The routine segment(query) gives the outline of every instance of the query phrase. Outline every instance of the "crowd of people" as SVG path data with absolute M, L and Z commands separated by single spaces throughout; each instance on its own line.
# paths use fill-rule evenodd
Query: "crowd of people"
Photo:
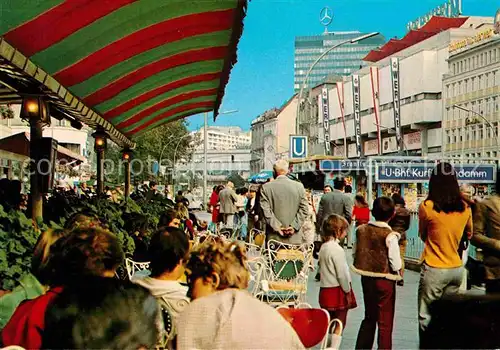
M 213 224 L 217 230 L 229 229 L 238 234 L 232 240 L 217 238 L 193 245 L 197 229 L 206 229 L 189 210 L 189 196 L 178 191 L 174 207 L 161 214 L 159 227 L 146 242 L 137 239 L 134 261 L 148 261 L 148 273 L 136 272 L 127 283 L 116 278 L 117 269 L 124 264 L 125 257 L 119 240 L 100 219 L 79 213 L 67 220 L 63 229 L 49 230 L 41 234 L 34 249 L 30 272 L 19 281 L 19 286 L 0 297 L 0 340 L 2 346 L 20 346 L 27 349 L 56 348 L 152 348 L 156 346 L 184 349 L 283 348 L 300 350 L 304 347 L 291 325 L 275 309 L 246 292 L 250 278 L 245 250 L 241 243 L 255 227 L 267 238 L 294 245 L 314 246 L 318 261 L 319 305 L 330 313 L 330 319 L 338 319 L 346 327 L 349 310 L 359 307 L 352 285 L 351 271 L 361 276 L 364 314 L 357 337 L 356 349 L 373 348 L 377 329 L 378 348 L 391 349 L 398 285 L 403 286 L 406 233 L 410 226 L 410 214 L 400 193 L 376 198 L 370 208 L 363 194 L 353 194 L 342 178 L 336 178 L 332 188 L 326 185 L 317 209 L 309 190 L 288 176 L 288 162 L 281 160 L 274 165 L 274 179 L 260 186 L 235 190 L 232 183 L 214 188 L 209 203 Z M 436 321 L 432 306 L 448 295 L 459 294 L 465 273 L 463 253 L 470 242 L 483 250 L 486 273 L 486 293 L 499 293 L 500 277 L 500 177 L 496 195 L 477 203 L 461 192 L 453 165 L 440 162 L 431 174 L 428 195 L 419 208 L 419 234 L 424 244 L 418 295 L 418 319 L 421 348 L 432 348 L 431 335 Z M 352 247 L 353 263 L 346 255 Z M 154 194 L 154 185 L 144 192 Z M 355 238 L 348 236 L 353 225 Z M 175 335 L 164 342 L 166 334 Z

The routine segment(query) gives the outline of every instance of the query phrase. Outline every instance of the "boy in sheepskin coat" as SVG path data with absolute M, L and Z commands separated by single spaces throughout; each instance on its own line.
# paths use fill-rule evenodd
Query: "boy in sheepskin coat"
M 399 233 L 393 231 L 387 223 L 393 218 L 395 211 L 395 205 L 391 198 L 385 197 L 378 197 L 373 204 L 372 214 L 376 221 L 358 227 L 356 233 L 356 245 L 354 251 L 354 262 L 351 270 L 361 275 L 361 279 L 364 298 L 365 316 L 359 331 L 356 344 L 356 349 L 363 349 L 372 348 L 375 335 L 375 331 L 378 325 L 378 349 L 392 349 L 392 335 L 396 294 L 396 282 L 401 279 L 400 273 L 401 265 L 401 260 L 398 242 L 400 237 Z

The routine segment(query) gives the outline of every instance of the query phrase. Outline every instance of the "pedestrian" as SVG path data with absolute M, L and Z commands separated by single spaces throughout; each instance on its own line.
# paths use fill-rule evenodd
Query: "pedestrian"
M 251 235 L 253 229 L 255 228 L 259 218 L 258 216 L 257 195 L 257 191 L 254 185 L 250 186 L 249 190 L 247 194 L 247 200 L 245 210 L 247 214 L 248 218 L 248 230 Z
M 323 220 L 333 214 L 339 215 L 345 218 L 348 222 L 350 224 L 352 220 L 353 206 L 352 198 L 344 193 L 345 185 L 345 179 L 339 177 L 334 180 L 334 190 L 323 195 L 320 201 L 317 216 L 317 230 L 320 231 L 322 227 Z M 341 241 L 341 245 L 344 246 L 344 241 Z
M 238 200 L 236 204 L 237 210 L 237 221 L 239 225 L 239 238 L 245 241 L 248 233 L 248 216 L 245 209 L 247 205 L 248 198 L 247 197 L 248 189 L 244 187 L 237 190 L 237 194 L 238 196 Z
M 465 233 L 470 240 L 472 233 L 472 214 L 471 209 L 462 198 L 454 168 L 451 164 L 443 162 L 437 165 L 431 174 L 429 185 L 429 192 L 427 198 L 419 207 L 419 234 L 424 244 L 424 250 L 422 256 L 423 261 L 418 293 L 418 305 L 420 340 L 420 347 L 425 349 L 426 345 L 425 331 L 431 320 L 431 316 L 429 308 L 434 301 L 441 299 L 444 294 L 454 294 L 458 293 L 462 281 L 463 271 L 462 261 L 458 251 L 460 242 Z
M 500 179 L 499 172 L 496 179 L 496 194 L 489 197 L 482 201 L 477 201 L 473 216 L 474 229 L 471 244 L 482 250 L 485 273 L 486 294 L 500 294 Z
M 215 232 L 218 231 L 218 227 L 220 211 L 219 193 L 223 188 L 224 187 L 220 185 L 218 186 L 214 186 L 209 202 L 209 211 L 212 214 L 211 225 L 214 229 Z
M 224 223 L 225 227 L 232 230 L 234 227 L 234 217 L 237 210 L 236 205 L 238 198 L 234 190 L 234 185 L 230 180 L 222 191 L 219 192 L 220 210 L 221 215 L 222 213 L 222 222 Z
M 378 349 L 392 349 L 392 335 L 395 309 L 396 291 L 396 281 L 400 280 L 401 259 L 398 246 L 399 234 L 391 229 L 388 223 L 393 216 L 395 211 L 394 203 L 390 197 L 378 197 L 373 204 L 372 214 L 375 220 L 358 227 L 356 231 L 356 243 L 354 251 L 354 261 L 352 269 L 361 276 L 365 311 L 364 319 L 361 324 L 356 343 L 356 349 L 371 349 L 374 343 L 375 333 L 378 326 Z
M 286 176 L 289 170 L 289 164 L 286 160 L 282 159 L 276 162 L 273 168 L 275 180 L 267 183 L 262 186 L 261 191 L 260 205 L 266 225 L 267 240 L 272 239 L 291 244 L 302 244 L 302 236 L 298 233 L 308 214 L 308 203 L 306 197 L 304 186 L 299 182 L 292 180 Z
M 355 296 L 352 289 L 350 273 L 344 249 L 339 244 L 339 240 L 346 236 L 349 225 L 347 221 L 342 217 L 336 214 L 332 214 L 324 221 L 321 236 L 323 242 L 319 254 L 321 280 L 319 296 L 319 303 L 321 307 L 329 312 L 331 320 L 336 319 L 340 319 L 345 330 L 348 310 L 357 307 Z
M 399 232 L 400 236 L 399 245 L 402 265 L 401 270 L 401 277 L 404 278 L 404 272 L 405 264 L 404 259 L 406 251 L 407 242 L 407 238 L 406 233 L 410 226 L 410 222 L 411 216 L 410 211 L 406 208 L 406 204 L 404 198 L 398 193 L 394 193 L 391 198 L 392 198 L 395 204 L 395 214 L 389 223 L 393 231 Z M 404 281 L 403 279 L 396 283 L 400 286 L 404 286 Z
M 354 204 L 352 218 L 354 222 L 355 220 L 355 227 L 368 223 L 370 219 L 370 211 L 369 206 L 365 198 L 362 194 L 357 194 L 354 199 Z
M 316 230 L 315 226 L 316 222 L 316 214 L 313 201 L 312 194 L 310 189 L 306 189 L 306 196 L 308 204 L 308 214 L 300 230 L 302 237 L 302 243 L 309 244 L 313 244 L 315 240 L 316 236 Z

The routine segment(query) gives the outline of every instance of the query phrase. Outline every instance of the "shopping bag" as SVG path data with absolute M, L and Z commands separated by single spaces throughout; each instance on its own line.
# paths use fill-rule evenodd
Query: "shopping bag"
M 335 319 L 330 322 L 330 343 L 328 347 L 328 338 L 325 348 L 327 350 L 339 350 L 341 344 L 342 338 L 343 326 L 342 322 L 338 319 Z

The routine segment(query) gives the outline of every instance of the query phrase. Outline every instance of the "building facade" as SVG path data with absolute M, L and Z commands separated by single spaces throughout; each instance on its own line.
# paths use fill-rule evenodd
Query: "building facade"
M 237 173 L 246 180 L 250 174 L 250 165 L 251 153 L 249 148 L 245 149 L 211 150 L 207 150 L 207 186 L 211 187 L 219 184 L 223 184 L 227 181 L 227 177 L 233 173 Z M 202 186 L 203 181 L 204 161 L 204 154 L 203 150 L 196 150 L 188 163 L 182 163 L 177 165 L 175 171 L 176 183 L 180 185 L 185 185 L 190 189 Z
M 370 52 L 364 59 L 371 63 L 369 67 L 365 67 L 328 88 L 328 104 L 329 138 L 331 142 L 330 154 L 348 158 L 356 158 L 361 156 L 401 154 L 416 155 L 426 155 L 430 153 L 441 153 L 443 141 L 441 123 L 443 119 L 443 75 L 448 73 L 449 44 L 469 37 L 478 31 L 492 26 L 493 18 L 487 17 L 468 17 L 452 18 L 434 17 L 421 28 L 410 32 L 400 40 L 391 40 L 380 49 Z M 316 122 L 318 126 L 317 142 L 324 145 L 323 113 L 318 113 Z M 396 139 L 395 126 L 396 122 L 401 126 L 400 142 Z M 322 98 L 318 96 L 318 110 L 322 110 Z
M 224 150 L 242 148 L 250 148 L 251 138 L 250 132 L 245 132 L 239 127 L 235 127 L 231 126 L 227 127 L 214 126 L 210 126 L 207 131 L 208 137 L 208 149 L 215 150 Z M 196 132 L 199 136 L 198 135 L 198 139 L 202 141 L 204 140 L 204 129 L 202 128 Z M 203 148 L 203 142 L 201 142 L 199 147 Z
M 276 107 L 265 112 L 251 122 L 251 155 L 250 168 L 252 175 L 266 169 L 271 169 L 268 164 L 272 162 L 272 159 L 276 159 L 275 148 L 275 131 L 277 128 L 277 118 L 279 111 Z
M 54 138 L 58 143 L 60 145 L 81 156 L 88 157 L 90 153 L 88 149 L 87 142 L 89 130 L 86 126 L 83 126 L 81 130 L 76 129 L 71 126 L 69 121 L 65 119 L 59 120 L 52 118 L 51 121 L 51 125 L 43 128 L 43 136 Z M 28 123 L 20 118 L 21 105 L 12 105 L 11 107 L 14 112 L 14 118 L 10 119 L 4 119 L 0 120 L 0 139 L 24 132 L 30 132 L 30 128 Z
M 290 140 L 290 135 L 296 134 L 296 121 L 298 98 L 295 94 L 279 109 L 274 109 L 267 111 L 253 121 L 251 125 L 252 133 L 251 154 L 252 152 L 251 169 L 252 175 L 263 170 L 271 170 L 277 159 L 288 158 L 289 154 Z
M 443 107 L 443 142 L 445 154 L 452 156 L 472 158 L 497 158 L 500 154 L 499 134 L 500 126 L 500 33 L 495 33 L 492 28 L 479 28 L 473 36 L 452 43 L 449 48 L 448 73 L 444 76 L 443 83 L 444 102 Z
M 316 86 L 326 79 L 329 75 L 347 76 L 356 71 L 366 64 L 363 60 L 367 53 L 374 49 L 379 47 L 384 44 L 385 40 L 382 35 L 378 35 L 359 42 L 345 44 L 340 47 L 333 50 L 324 57 L 315 67 L 311 72 L 307 82 L 307 86 Z M 294 82 L 295 93 L 299 91 L 309 68 L 322 53 L 333 46 L 348 40 L 356 38 L 365 34 L 358 31 L 350 31 L 348 32 L 328 32 L 320 35 L 310 36 L 300 36 L 295 38 Z

